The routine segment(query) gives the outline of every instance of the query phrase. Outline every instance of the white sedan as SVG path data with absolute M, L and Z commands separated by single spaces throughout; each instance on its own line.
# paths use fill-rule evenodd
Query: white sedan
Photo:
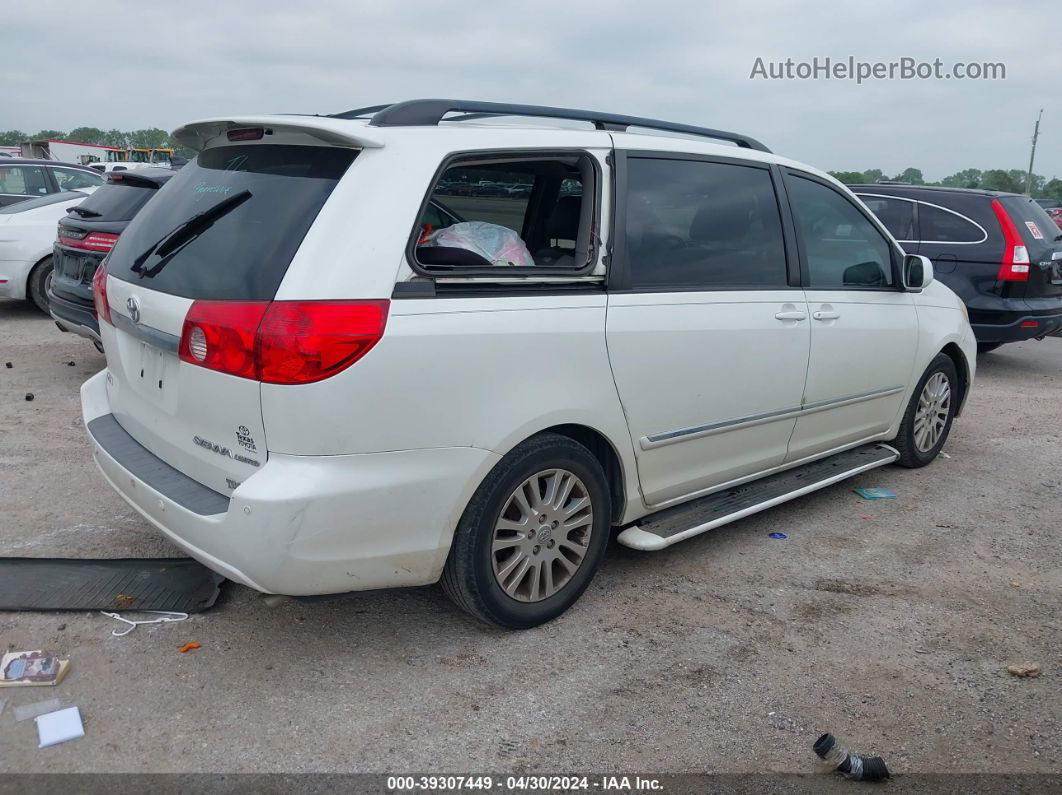
M 89 188 L 57 193 L 17 203 L 0 209 L 0 297 L 31 300 L 41 311 L 48 313 L 48 302 L 46 288 L 52 269 L 52 251 L 56 238 L 58 220 L 66 215 L 68 209 L 81 203 L 95 188 Z

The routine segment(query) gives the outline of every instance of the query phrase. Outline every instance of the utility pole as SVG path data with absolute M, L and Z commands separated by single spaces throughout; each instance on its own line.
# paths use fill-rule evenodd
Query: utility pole
M 1040 122 L 1043 110 L 1041 108 L 1034 128 L 1034 133 L 1032 139 L 1032 144 L 1029 167 L 1026 180 L 1025 193 L 1031 196 L 1031 189 L 1033 173 L 1033 166 Z

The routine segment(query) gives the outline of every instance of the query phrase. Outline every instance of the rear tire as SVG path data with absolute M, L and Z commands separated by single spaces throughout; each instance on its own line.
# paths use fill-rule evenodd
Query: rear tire
M 53 257 L 48 256 L 36 265 L 31 272 L 27 284 L 27 296 L 37 307 L 41 311 L 48 315 L 49 303 L 47 293 L 47 288 L 51 280 L 53 269 Z
M 508 629 L 525 629 L 547 622 L 565 612 L 583 593 L 601 563 L 610 534 L 610 489 L 601 465 L 586 447 L 565 436 L 545 432 L 520 444 L 492 469 L 471 499 L 457 527 L 441 582 L 444 591 L 460 608 L 483 621 Z
M 1001 342 L 994 343 L 977 343 L 977 350 L 978 354 L 984 354 L 992 351 L 1005 344 Z
M 937 456 L 947 440 L 958 405 L 958 376 L 953 360 L 941 352 L 932 361 L 918 382 L 906 410 L 897 435 L 890 443 L 900 454 L 897 464 L 910 468 L 918 468 L 927 465 Z

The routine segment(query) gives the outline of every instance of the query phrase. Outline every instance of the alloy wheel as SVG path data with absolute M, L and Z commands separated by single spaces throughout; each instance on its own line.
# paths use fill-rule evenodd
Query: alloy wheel
M 936 372 L 927 381 L 920 396 L 915 414 L 913 429 L 915 445 L 920 452 L 928 452 L 938 443 L 946 427 L 950 412 L 951 392 L 950 381 L 943 372 Z
M 586 556 L 594 521 L 592 500 L 584 483 L 572 472 L 562 469 L 550 469 L 536 473 L 522 482 L 507 499 L 496 523 L 491 542 L 491 559 L 493 572 L 498 584 L 509 597 L 522 602 L 540 602 L 560 591 L 578 571 Z

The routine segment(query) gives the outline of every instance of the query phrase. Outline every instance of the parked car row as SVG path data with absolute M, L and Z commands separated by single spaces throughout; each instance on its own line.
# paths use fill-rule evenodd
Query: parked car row
M 174 136 L 200 154 L 151 196 L 126 227 L 109 210 L 133 184 L 120 185 L 61 221 L 53 296 L 82 303 L 89 270 L 107 368 L 82 385 L 82 407 L 97 466 L 123 498 L 181 549 L 227 577 L 262 592 L 307 595 L 440 582 L 456 604 L 482 620 L 513 629 L 534 626 L 565 612 L 588 587 L 613 532 L 630 548 L 655 550 L 889 462 L 919 468 L 935 460 L 974 383 L 977 345 L 963 305 L 920 250 L 905 252 L 886 226 L 844 186 L 817 169 L 780 157 L 749 136 L 649 119 L 551 108 L 423 99 L 327 116 L 230 116 L 188 124 Z M 459 218 L 444 201 L 470 174 L 480 181 L 527 185 L 527 195 L 500 204 L 494 188 L 461 197 Z M 594 127 L 464 124 L 443 117 L 454 114 L 565 119 Z M 1017 225 L 1027 217 L 1005 202 Z

